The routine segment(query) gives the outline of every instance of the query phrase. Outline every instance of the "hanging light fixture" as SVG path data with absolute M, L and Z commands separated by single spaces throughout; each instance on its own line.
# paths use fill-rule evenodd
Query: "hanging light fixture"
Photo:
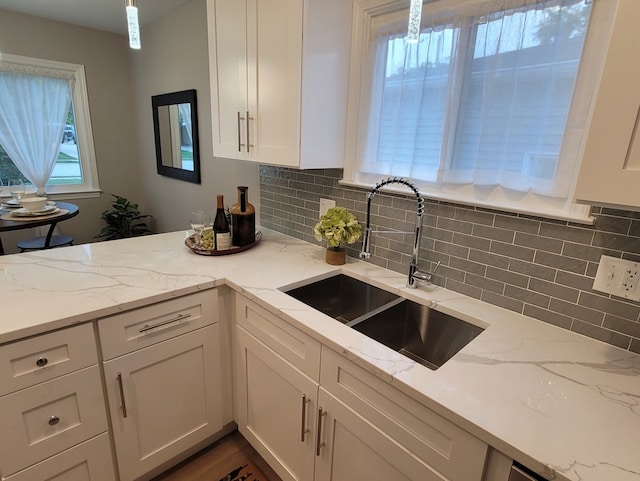
M 408 28 L 408 33 L 406 39 L 408 43 L 417 43 L 419 39 L 420 32 L 421 18 L 421 13 L 423 0 L 411 0 L 410 6 Z
M 135 0 L 125 0 L 127 20 L 129 40 L 129 44 L 131 49 L 141 49 L 140 34 L 139 24 L 138 17 L 138 9 L 136 5 Z

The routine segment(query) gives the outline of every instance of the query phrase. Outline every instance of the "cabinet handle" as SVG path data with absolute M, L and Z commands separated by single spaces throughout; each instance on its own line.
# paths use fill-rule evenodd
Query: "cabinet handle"
M 47 365 L 48 363 L 48 359 L 44 357 L 39 357 L 36 362 L 36 365 L 39 367 L 43 367 Z
M 241 143 L 241 123 L 244 119 L 241 115 L 240 111 L 238 111 L 237 114 L 237 121 L 238 141 L 238 152 L 241 152 L 241 147 L 245 145 Z
M 122 410 L 123 418 L 127 418 L 127 410 L 125 401 L 123 385 L 122 379 L 122 375 L 119 371 L 117 374 L 117 379 L 119 387 L 121 404 Z
M 146 326 L 138 331 L 142 333 L 176 322 L 189 318 L 192 315 L 189 313 L 184 313 L 186 314 L 181 314 L 174 318 L 164 321 L 158 323 L 153 325 L 144 325 Z
M 246 142 L 247 154 L 250 150 L 250 147 L 253 147 L 253 144 L 250 143 L 249 122 L 251 120 L 253 120 L 253 117 L 250 117 L 250 114 L 248 110 L 246 113 Z
M 52 415 L 49 419 L 48 423 L 50 426 L 54 426 L 58 424 L 60 422 L 60 418 L 58 416 L 54 415 Z
M 304 393 L 302 396 L 302 405 L 301 428 L 301 437 L 300 439 L 303 444 L 305 441 L 305 436 L 310 430 L 306 426 L 306 417 L 307 419 L 306 410 L 307 404 L 311 401 Z
M 321 443 L 322 435 L 322 420 L 327 414 L 326 410 L 325 412 L 321 406 L 318 410 L 317 427 L 316 450 L 316 456 L 320 456 L 320 452 L 321 448 L 327 444 L 323 441 Z

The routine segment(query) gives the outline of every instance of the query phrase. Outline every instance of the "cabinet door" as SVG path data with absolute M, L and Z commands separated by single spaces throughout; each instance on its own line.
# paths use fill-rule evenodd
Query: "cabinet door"
M 108 400 L 112 423 L 112 428 L 121 481 L 135 479 L 207 438 L 222 429 L 222 412 L 218 324 L 214 324 L 108 361 L 104 365 Z
M 299 166 L 300 112 L 300 92 L 302 69 L 302 0 L 271 0 L 267 1 L 247 0 L 247 16 L 248 20 L 247 33 L 248 110 L 253 120 L 249 121 L 249 139 L 253 147 L 249 147 L 249 158 L 268 164 Z
M 246 158 L 247 114 L 247 5 L 246 0 L 208 0 L 209 27 L 209 45 L 211 59 L 210 66 L 212 97 L 213 150 L 216 156 L 241 160 Z
M 3 479 L 9 481 L 115 481 L 116 479 L 111 451 L 111 447 L 108 434 L 104 433 L 59 454 L 51 457 L 14 475 Z
M 352 480 L 383 481 L 446 481 L 450 480 L 419 460 L 411 453 L 322 388 L 320 388 L 318 402 L 319 454 L 316 459 L 316 472 L 315 481 L 337 481 Z
M 241 432 L 284 481 L 300 480 L 309 481 L 313 479 L 315 430 L 313 413 L 316 408 L 316 400 L 318 385 L 295 368 L 239 326 L 235 326 L 236 348 L 237 423 Z
M 598 90 L 592 118 L 588 133 L 575 195 L 576 200 L 599 205 L 616 205 L 636 208 L 640 207 L 640 197 L 637 192 L 640 181 L 640 125 L 640 60 L 637 54 L 637 47 L 640 43 L 640 30 L 637 25 L 637 20 L 640 16 L 640 3 L 636 0 L 620 0 L 618 7 L 603 73 Z

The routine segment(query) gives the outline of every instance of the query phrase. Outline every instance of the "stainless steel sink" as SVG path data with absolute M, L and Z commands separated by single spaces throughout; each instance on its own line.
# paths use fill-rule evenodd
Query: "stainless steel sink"
M 335 276 L 308 284 L 285 292 L 289 295 L 343 323 L 347 323 L 377 310 L 391 302 L 400 298 L 392 293 L 345 275 L 340 274 Z
M 415 302 L 405 299 L 369 284 L 342 274 L 284 291 L 295 298 L 396 351 L 433 370 L 441 366 L 483 331 L 483 328 Z
M 409 300 L 405 300 L 400 303 L 382 311 L 351 326 L 354 329 L 425 366 L 435 370 L 441 366 L 483 331 L 482 328 L 428 307 Z

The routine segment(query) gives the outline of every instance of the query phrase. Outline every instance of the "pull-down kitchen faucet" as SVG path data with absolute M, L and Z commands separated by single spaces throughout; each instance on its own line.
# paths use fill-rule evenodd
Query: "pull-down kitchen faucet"
M 377 183 L 367 196 L 366 226 L 362 246 L 362 250 L 358 256 L 362 259 L 367 259 L 371 257 L 369 250 L 371 234 L 377 233 L 396 234 L 412 234 L 412 232 L 388 231 L 372 230 L 370 226 L 370 218 L 371 202 L 376 193 L 383 187 L 389 184 L 401 184 L 410 188 L 414 193 L 417 199 L 418 206 L 417 211 L 416 224 L 414 233 L 412 256 L 409 268 L 407 283 L 407 287 L 416 288 L 419 280 L 430 284 L 432 278 L 441 263 L 438 262 L 432 273 L 420 270 L 418 266 L 418 260 L 424 209 L 424 200 L 418 189 L 411 181 L 397 177 L 390 177 Z

